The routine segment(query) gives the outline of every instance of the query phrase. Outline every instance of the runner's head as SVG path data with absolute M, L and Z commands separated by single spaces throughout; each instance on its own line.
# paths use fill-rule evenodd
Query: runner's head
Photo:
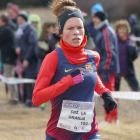
M 54 0 L 53 4 L 52 2 L 52 6 L 53 14 L 54 14 L 56 18 L 56 22 L 58 23 L 59 31 L 60 36 L 63 40 L 64 41 L 70 45 L 74 47 L 76 47 L 80 46 L 83 40 L 84 36 L 84 29 L 83 18 L 80 10 L 76 5 L 76 3 L 72 0 Z

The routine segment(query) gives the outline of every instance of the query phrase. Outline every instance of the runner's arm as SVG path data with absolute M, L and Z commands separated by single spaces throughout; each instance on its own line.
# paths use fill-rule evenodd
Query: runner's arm
M 53 52 L 47 55 L 43 61 L 42 65 L 41 66 L 40 71 L 37 78 L 34 89 L 33 93 L 32 100 L 35 106 L 39 106 L 39 105 L 48 101 L 59 95 L 67 90 L 70 86 L 74 85 L 74 83 L 72 77 L 69 75 L 63 78 L 58 82 L 57 83 L 50 86 L 50 83 L 52 79 L 55 74 L 57 68 L 58 60 L 58 56 L 56 51 L 53 51 Z

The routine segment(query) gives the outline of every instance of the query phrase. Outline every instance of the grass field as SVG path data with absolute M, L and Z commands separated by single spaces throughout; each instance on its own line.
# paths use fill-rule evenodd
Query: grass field
M 5 93 L 4 88 L 4 84 L 0 82 L 0 140 L 44 140 L 45 138 L 45 128 L 51 112 L 50 109 L 50 104 L 48 104 L 45 111 L 38 110 L 40 109 L 38 108 L 25 108 L 23 104 L 21 103 L 16 106 L 10 106 L 8 103 L 8 98 Z M 140 140 L 140 101 L 120 100 L 119 101 L 119 116 L 120 124 L 118 125 L 114 124 L 107 125 L 99 124 L 100 132 L 101 132 L 102 140 Z M 98 123 L 105 119 L 104 118 L 104 113 L 102 105 L 97 102 L 96 103 L 96 109 Z
M 32 108 L 25 108 L 23 104 L 21 103 L 20 103 L 16 106 L 11 106 L 8 104 L 9 94 L 8 96 L 5 94 L 4 85 L 1 81 L 0 84 L 0 140 L 44 140 L 45 138 L 45 131 L 47 123 L 48 120 L 51 112 L 50 108 L 51 108 L 49 103 L 45 111 L 40 111 L 38 107 Z M 119 125 L 113 124 L 107 125 L 99 124 L 100 132 L 101 132 L 102 140 L 140 140 L 140 101 L 122 100 L 120 98 L 119 103 L 119 108 L 118 106 L 120 124 Z M 33 9 L 29 9 L 30 13 L 34 13 L 39 14 L 43 22 L 44 21 L 54 21 L 54 19 L 50 11 L 44 8 L 36 8 L 38 9 L 31 8 Z M 97 98 L 96 107 L 97 118 L 98 122 L 100 122 L 104 120 L 104 113 L 102 105 L 98 103 L 98 99 Z M 135 68 L 137 77 L 140 84 L 140 58 L 138 58 L 135 62 Z M 130 91 L 130 89 L 125 81 L 122 78 L 121 86 L 121 90 L 124 91 Z

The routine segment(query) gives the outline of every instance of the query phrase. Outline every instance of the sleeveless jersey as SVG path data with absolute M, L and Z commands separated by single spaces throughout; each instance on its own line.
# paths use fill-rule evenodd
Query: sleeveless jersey
M 96 114 L 95 113 L 95 109 L 92 111 L 94 111 L 94 115 L 93 120 L 91 132 L 85 133 L 79 133 L 70 131 L 63 129 L 58 128 L 57 125 L 61 111 L 62 107 L 62 104 L 63 100 L 68 100 L 86 102 L 94 102 L 95 100 L 94 90 L 96 85 L 96 66 L 94 56 L 90 51 L 85 49 L 88 55 L 88 59 L 87 62 L 81 65 L 74 65 L 69 62 L 68 61 L 66 58 L 64 53 L 61 48 L 57 48 L 56 50 L 58 55 L 58 64 L 56 72 L 52 80 L 51 79 L 51 84 L 54 84 L 61 80 L 64 76 L 65 77 L 74 71 L 76 68 L 85 67 L 86 69 L 84 73 L 84 80 L 83 82 L 72 86 L 63 93 L 56 97 L 51 100 L 52 110 L 51 117 L 48 123 L 46 133 L 52 137 L 53 137 L 59 140 L 84 140 L 98 131 L 98 128 L 97 123 L 95 118 Z

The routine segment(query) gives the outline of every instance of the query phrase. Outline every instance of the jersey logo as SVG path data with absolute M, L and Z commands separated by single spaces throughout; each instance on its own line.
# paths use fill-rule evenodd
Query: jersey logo
M 67 69 L 69 70 L 65 69 L 65 72 L 68 72 L 72 70 L 73 69 Z
M 85 67 L 87 72 L 92 73 L 93 71 L 92 65 L 90 64 L 86 64 Z

